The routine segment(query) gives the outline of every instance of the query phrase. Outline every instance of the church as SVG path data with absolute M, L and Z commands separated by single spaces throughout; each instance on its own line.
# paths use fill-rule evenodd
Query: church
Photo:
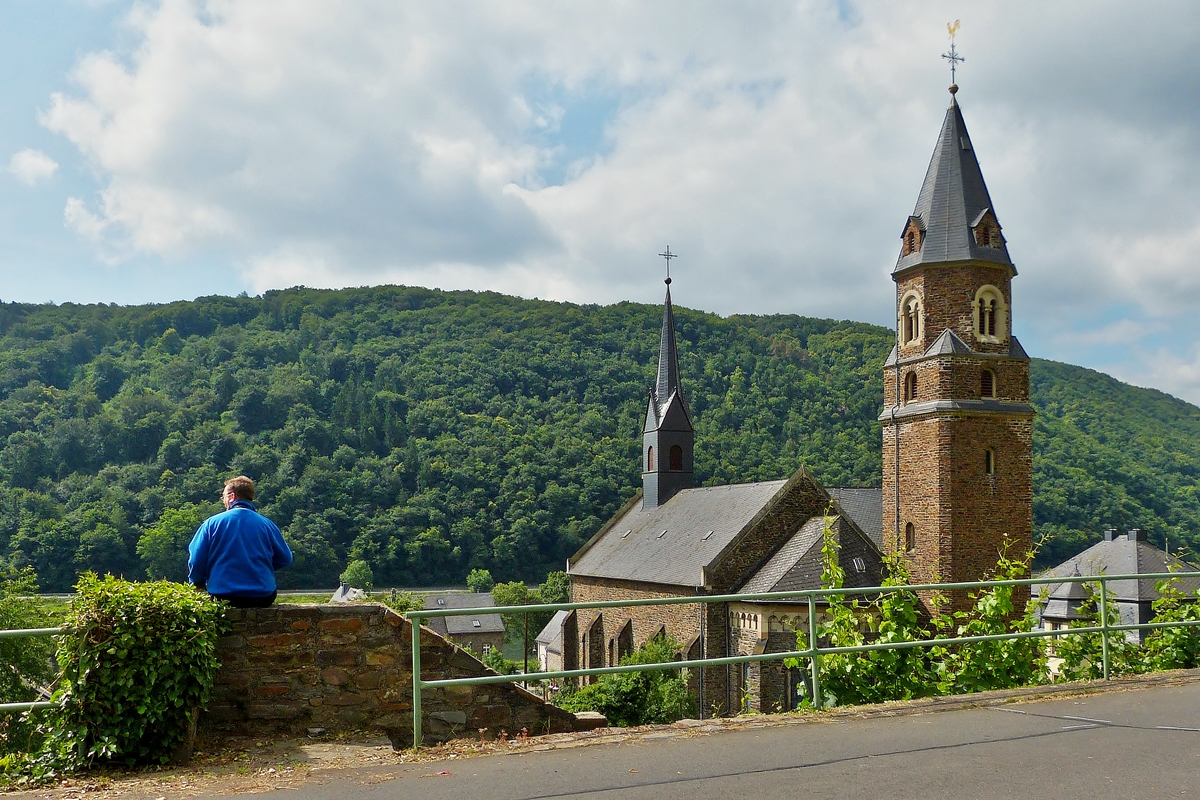
M 668 277 L 661 332 L 657 381 L 649 393 L 642 436 L 642 487 L 568 562 L 572 602 L 776 592 L 820 587 L 824 530 L 832 531 L 849 588 L 880 585 L 884 553 L 900 553 L 917 583 L 977 580 L 989 575 L 1000 553 L 1024 554 L 1032 544 L 1032 407 L 1029 403 L 1029 358 L 1011 333 L 1011 280 L 1016 274 L 952 85 L 950 103 L 913 213 L 902 224 L 899 256 L 892 274 L 896 288 L 897 334 L 895 347 L 883 364 L 882 473 L 879 488 L 825 487 L 804 468 L 781 480 L 721 486 L 695 487 L 693 468 L 695 434 L 680 372 Z M 662 632 L 681 643 L 680 660 L 794 650 L 796 629 L 807 629 L 807 604 L 763 601 L 577 610 L 562 618 L 562 656 L 564 669 L 606 667 Z M 695 670 L 692 687 L 705 714 L 792 709 L 802 675 L 774 661 Z

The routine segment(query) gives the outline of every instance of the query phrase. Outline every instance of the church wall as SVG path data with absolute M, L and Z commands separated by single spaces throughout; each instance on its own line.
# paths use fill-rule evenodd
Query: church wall
M 581 668 L 610 665 L 606 663 L 585 663 L 581 656 L 589 652 L 597 652 L 591 639 L 584 640 L 590 630 L 595 630 L 598 617 L 603 631 L 603 661 L 607 662 L 608 640 L 613 639 L 613 653 L 619 652 L 617 637 L 621 635 L 628 620 L 632 622 L 632 645 L 635 650 L 663 629 L 685 649 L 697 652 L 693 645 L 701 626 L 701 612 L 695 604 L 672 605 L 576 610 L 577 634 L 569 640 L 564 629 L 564 664 L 573 662 Z M 591 602 L 642 599 L 660 599 L 697 596 L 697 591 L 691 588 L 572 575 L 571 602 Z M 705 657 L 720 657 L 726 654 L 725 604 L 705 604 L 705 630 L 704 645 Z M 729 669 L 717 667 L 704 669 L 703 701 L 705 713 L 726 708 L 729 701 Z M 698 686 L 693 675 L 691 689 L 696 693 Z M 565 652 L 570 646 L 573 652 L 569 658 Z
M 918 267 L 900 276 L 897 282 L 898 297 L 902 297 L 912 289 L 922 296 L 924 323 L 918 341 L 902 349 L 901 356 L 905 357 L 919 354 L 945 329 L 950 328 L 976 351 L 990 353 L 1007 353 L 1008 342 L 986 343 L 977 340 L 974 333 L 973 304 L 977 290 L 984 285 L 991 285 L 999 289 L 1008 308 L 1011 309 L 1011 272 L 1007 266 L 959 263 L 954 265 Z
M 950 398 L 964 400 L 986 399 L 1014 403 L 1029 403 L 1029 363 L 1023 360 L 991 358 L 978 358 L 962 355 L 951 357 L 940 357 L 917 360 L 900 365 L 902 394 L 905 375 L 915 371 L 917 375 L 917 394 L 913 403 Z M 885 368 L 884 387 L 884 408 L 889 408 L 897 402 L 895 367 Z M 981 373 L 986 368 L 994 373 L 994 397 L 984 398 L 981 393 Z

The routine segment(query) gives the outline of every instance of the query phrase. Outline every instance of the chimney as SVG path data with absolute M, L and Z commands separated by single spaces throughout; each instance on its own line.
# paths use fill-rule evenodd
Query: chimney
M 1110 527 L 1105 530 L 1104 537 L 1104 541 L 1110 542 L 1115 540 L 1117 536 L 1117 529 L 1114 527 Z
M 1136 528 L 1130 528 L 1127 533 L 1127 538 L 1129 542 L 1143 541 L 1147 541 L 1147 532 L 1144 530 Z

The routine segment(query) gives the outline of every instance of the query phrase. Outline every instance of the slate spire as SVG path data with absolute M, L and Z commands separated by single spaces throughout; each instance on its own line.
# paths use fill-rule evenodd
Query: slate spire
M 911 230 L 919 239 L 919 247 L 904 246 L 894 272 L 899 272 L 919 265 L 973 260 L 1006 265 L 1011 268 L 1012 264 L 961 110 L 955 98 L 957 87 L 952 85 L 950 103 L 913 213 L 901 238 L 906 238 Z
M 649 393 L 643 431 L 643 508 L 653 508 L 665 503 L 680 490 L 693 487 L 693 459 L 694 431 L 681 389 L 679 361 L 670 288 L 671 280 L 668 276 L 665 282 L 667 287 L 663 313 L 656 384 Z
M 667 278 L 665 282 L 667 286 L 661 332 L 657 381 L 655 389 L 659 406 L 665 405 L 673 393 L 681 394 L 680 390 L 678 354 L 670 290 L 671 279 Z

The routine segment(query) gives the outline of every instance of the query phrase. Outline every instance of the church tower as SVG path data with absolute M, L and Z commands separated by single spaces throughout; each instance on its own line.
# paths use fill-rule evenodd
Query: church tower
M 670 290 L 671 278 L 664 280 L 667 286 L 660 341 L 657 383 L 650 391 L 643 430 L 643 509 L 650 509 L 664 504 L 679 491 L 694 486 L 693 466 L 694 432 L 686 402 L 681 392 L 678 356 Z
M 1013 265 L 952 85 L 950 102 L 916 206 L 901 231 L 901 250 L 893 275 L 897 291 L 897 342 L 884 365 L 885 407 L 879 418 L 883 428 L 883 518 L 886 550 L 903 553 L 914 583 L 981 580 L 993 570 L 1002 549 L 1021 557 L 1032 544 L 1032 428 L 1034 411 L 1029 402 L 1029 359 L 1011 331 Z

